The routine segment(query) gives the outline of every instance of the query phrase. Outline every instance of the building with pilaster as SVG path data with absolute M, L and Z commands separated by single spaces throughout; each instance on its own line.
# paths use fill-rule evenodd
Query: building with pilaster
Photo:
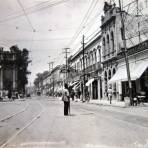
M 101 23 L 102 41 L 102 57 L 103 71 L 102 75 L 103 81 L 103 98 L 106 99 L 104 98 L 108 99 L 107 95 L 108 89 L 108 82 L 115 73 L 116 72 L 117 64 L 117 54 L 119 51 L 121 44 L 121 36 L 120 29 L 121 23 L 119 9 L 114 3 L 114 5 L 108 4 L 110 3 L 105 2 L 104 7 L 104 14 L 101 19 Z M 113 86 L 113 92 L 114 98 L 116 95 L 116 86 Z
M 128 96 L 127 69 L 126 69 L 124 48 L 123 44 L 122 35 L 122 30 L 120 10 L 115 4 L 112 4 L 105 2 L 104 9 L 104 15 L 103 15 L 101 20 L 102 24 L 101 26 L 102 38 L 102 49 L 103 79 L 103 98 L 105 99 L 109 99 L 108 96 L 108 88 L 110 84 L 112 87 L 112 99 L 115 100 L 120 101 L 124 101 L 124 98 Z M 142 16 L 132 15 L 127 13 L 123 11 L 125 30 L 126 43 L 129 67 L 130 67 L 130 71 L 132 83 L 132 91 L 133 97 L 137 97 L 140 92 L 144 94 L 146 94 L 146 90 L 148 90 L 147 81 L 148 81 L 147 76 L 147 66 L 148 68 L 147 61 L 147 38 L 147 32 L 148 28 L 146 27 L 147 25 L 147 16 Z
M 101 61 L 101 36 L 100 32 L 99 32 L 90 39 L 86 44 L 84 50 L 84 52 L 82 48 L 80 48 L 78 52 L 77 52 L 69 58 L 69 64 L 72 69 L 72 70 L 69 71 L 69 76 L 68 78 L 71 85 L 74 84 L 77 86 L 75 87 L 74 88 L 76 92 L 78 88 L 81 92 L 82 93 L 83 91 L 83 86 L 84 74 L 85 76 L 85 83 L 86 91 L 88 91 L 90 98 L 94 100 L 102 98 L 102 81 L 101 76 L 102 72 Z M 83 57 L 84 59 L 84 64 L 83 61 Z
M 3 48 L 1 48 L 0 51 L 0 88 L 1 94 L 2 96 L 2 92 L 10 90 L 17 91 L 18 91 L 17 84 L 17 83 L 18 67 L 16 63 L 16 53 L 8 51 L 3 51 Z

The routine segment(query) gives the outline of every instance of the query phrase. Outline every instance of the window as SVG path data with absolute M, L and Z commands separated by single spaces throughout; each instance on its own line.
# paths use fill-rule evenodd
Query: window
M 91 62 L 92 66 L 94 62 L 94 57 L 93 52 L 91 53 L 92 63 Z
M 95 63 L 97 63 L 97 55 L 95 50 L 94 53 Z
M 104 79 L 105 91 L 106 96 L 107 94 L 107 72 L 105 71 L 104 75 Z
M 88 60 L 86 55 L 85 60 L 85 69 L 88 65 Z
M 112 30 L 111 35 L 111 41 L 112 47 L 112 51 L 114 51 L 114 35 Z
M 108 47 L 107 51 L 108 49 L 108 55 L 110 52 L 110 46 L 109 35 L 107 35 L 107 49 Z
M 88 66 L 90 66 L 90 54 L 88 54 Z
M 114 75 L 116 71 L 114 67 L 113 71 L 113 75 Z
M 105 57 L 106 53 L 106 42 L 104 37 L 103 39 L 103 54 Z
M 111 78 L 111 70 L 109 70 L 108 75 L 108 80 L 112 79 Z

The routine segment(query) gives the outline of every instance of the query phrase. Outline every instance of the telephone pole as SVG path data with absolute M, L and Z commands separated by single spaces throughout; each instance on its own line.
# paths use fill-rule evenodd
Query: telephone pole
M 84 42 L 85 36 L 83 34 L 82 40 L 82 44 L 83 58 L 83 96 L 82 101 L 85 101 L 85 50 L 84 52 L 85 48 L 85 43 Z
M 63 50 L 65 51 L 63 52 L 65 55 L 65 59 L 66 73 L 65 78 L 66 84 L 68 82 L 67 78 L 68 80 L 68 53 L 70 53 L 68 50 L 71 48 L 64 48 Z
M 129 91 L 130 105 L 133 105 L 132 92 L 132 85 L 130 73 L 128 56 L 126 42 L 125 33 L 125 29 L 124 20 L 123 11 L 121 7 L 121 0 L 119 0 L 119 5 L 121 20 L 121 33 L 123 42 L 124 50 L 125 59 L 126 65 L 127 75 L 128 81 Z
M 136 0 L 137 10 L 137 14 L 136 15 L 138 19 L 137 18 L 138 22 L 138 31 L 139 43 L 141 42 L 141 36 L 140 31 L 140 27 L 139 14 L 139 0 Z

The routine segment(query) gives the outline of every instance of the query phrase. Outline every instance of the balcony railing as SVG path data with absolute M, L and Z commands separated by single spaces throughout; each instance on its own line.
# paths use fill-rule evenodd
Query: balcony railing
M 100 70 L 101 68 L 101 63 L 99 62 L 96 63 L 90 66 L 86 67 L 85 72 L 86 73 L 88 73 Z

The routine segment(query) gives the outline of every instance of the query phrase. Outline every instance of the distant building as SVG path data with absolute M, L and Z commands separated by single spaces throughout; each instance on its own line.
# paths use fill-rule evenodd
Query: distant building
M 30 62 L 28 56 L 28 50 L 26 49 L 21 50 L 16 46 L 12 46 L 11 48 L 10 46 L 10 51 L 4 51 L 3 48 L 0 48 L 0 86 L 1 94 L 2 96 L 2 92 L 7 92 L 9 91 L 21 93 L 25 93 L 25 90 L 27 82 L 27 75 L 31 73 L 27 70 L 28 65 Z
M 43 76 L 42 89 L 42 93 L 45 95 L 52 95 L 56 94 L 55 95 L 62 92 L 64 80 L 64 73 L 61 72 L 61 70 L 63 66 L 64 65 L 59 65 L 52 69 L 44 78 Z
M 1 92 L 3 91 L 14 90 L 12 91 L 17 91 L 18 87 L 17 89 L 17 78 L 18 70 L 17 70 L 18 68 L 16 64 L 16 53 L 15 53 L 8 51 L 3 51 L 2 47 L 0 50 L 0 88 Z

